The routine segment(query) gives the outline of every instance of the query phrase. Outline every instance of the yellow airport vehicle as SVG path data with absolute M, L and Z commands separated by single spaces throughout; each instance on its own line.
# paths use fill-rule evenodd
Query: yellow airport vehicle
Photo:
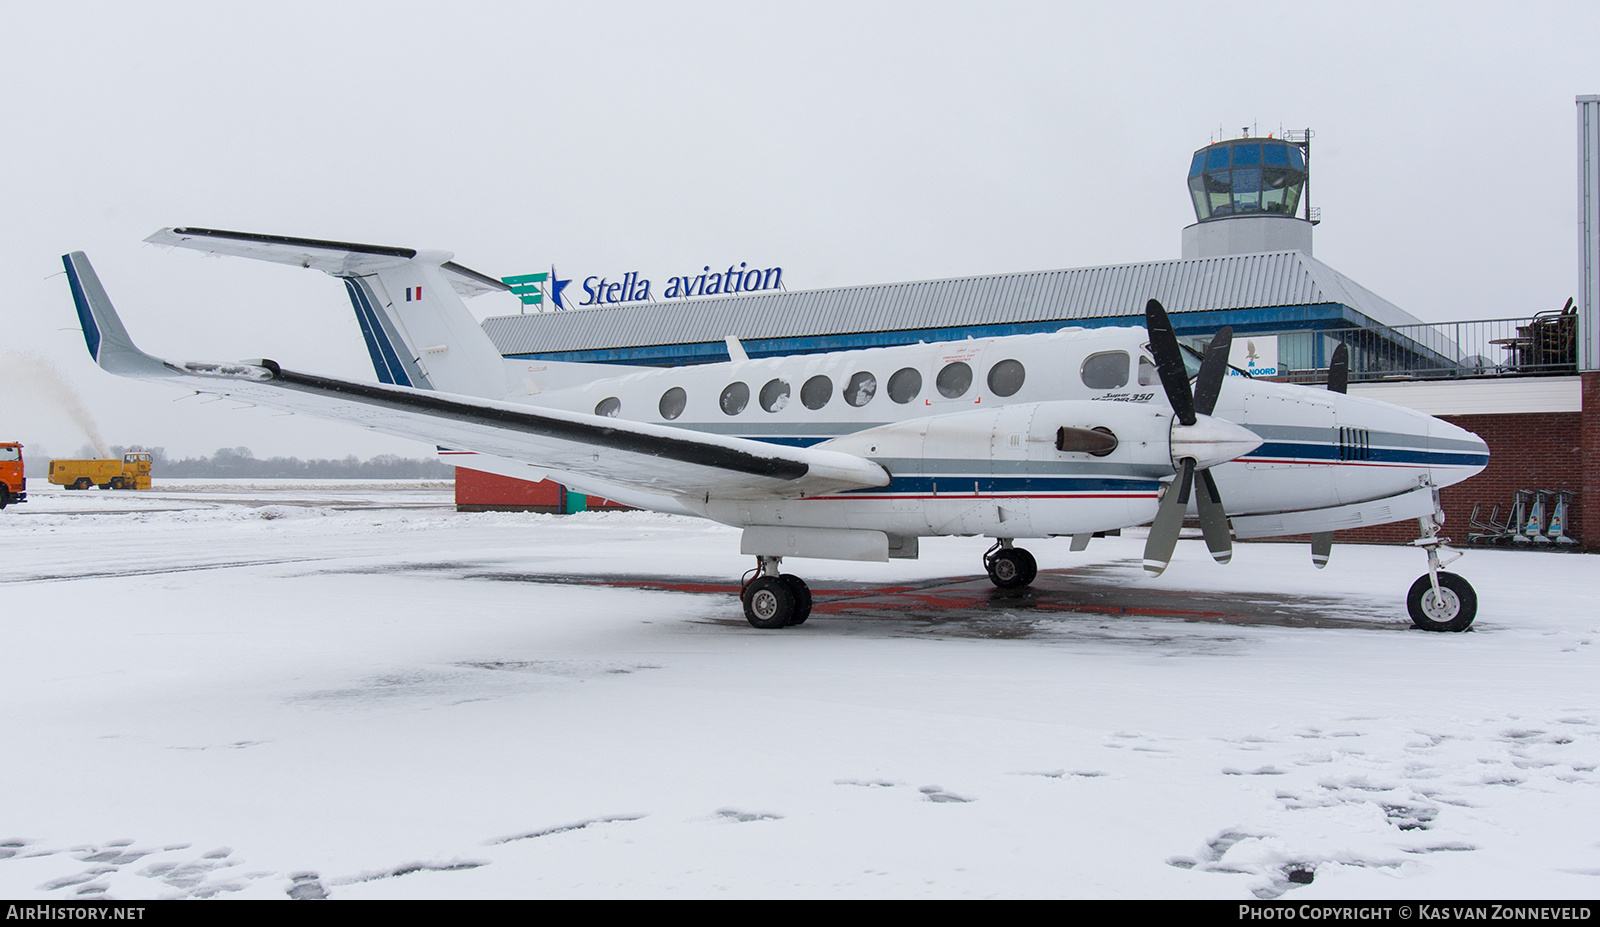
M 86 489 L 93 485 L 103 489 L 151 489 L 151 456 L 148 452 L 137 451 L 124 454 L 121 459 L 51 460 L 47 477 L 48 482 L 70 489 Z

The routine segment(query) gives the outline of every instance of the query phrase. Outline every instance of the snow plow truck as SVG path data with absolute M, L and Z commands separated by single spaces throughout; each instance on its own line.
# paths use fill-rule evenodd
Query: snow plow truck
M 66 460 L 51 460 L 47 477 L 48 482 L 70 489 L 82 490 L 94 485 L 106 490 L 121 489 L 151 489 L 151 456 L 148 452 L 128 452 L 120 459 Z

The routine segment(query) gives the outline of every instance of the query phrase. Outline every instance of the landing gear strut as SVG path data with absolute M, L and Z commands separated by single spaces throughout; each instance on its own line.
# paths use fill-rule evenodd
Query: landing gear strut
M 1036 561 L 1031 553 L 1024 549 L 1013 547 L 1011 538 L 1000 538 L 984 555 L 983 562 L 990 579 L 995 586 L 1006 589 L 1027 587 L 1035 580 L 1038 570 Z
M 1473 587 L 1462 576 L 1444 571 L 1442 567 L 1463 556 L 1460 552 L 1450 551 L 1449 559 L 1441 559 L 1440 551 L 1446 548 L 1449 538 L 1438 536 L 1445 519 L 1437 489 L 1433 487 L 1435 512 L 1417 519 L 1423 536 L 1411 543 L 1426 551 L 1428 558 L 1428 574 L 1418 578 L 1409 591 L 1407 598 L 1408 611 L 1416 628 L 1429 631 L 1448 632 L 1465 631 L 1475 621 L 1477 600 Z
M 760 629 L 775 629 L 804 623 L 810 615 L 812 604 L 811 592 L 805 582 L 796 575 L 780 573 L 781 557 L 758 557 L 756 576 L 745 584 L 741 593 L 741 599 L 747 621 L 754 627 Z

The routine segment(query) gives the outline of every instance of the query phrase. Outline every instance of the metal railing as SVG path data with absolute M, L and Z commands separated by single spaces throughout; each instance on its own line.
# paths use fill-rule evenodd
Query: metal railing
M 1350 355 L 1349 379 L 1353 382 L 1398 378 L 1436 378 L 1545 375 L 1577 371 L 1578 315 L 1570 308 L 1522 318 L 1419 324 L 1393 327 L 1339 327 L 1279 334 L 1279 368 L 1289 382 L 1319 382 L 1325 380 L 1332 352 L 1339 343 L 1347 345 Z

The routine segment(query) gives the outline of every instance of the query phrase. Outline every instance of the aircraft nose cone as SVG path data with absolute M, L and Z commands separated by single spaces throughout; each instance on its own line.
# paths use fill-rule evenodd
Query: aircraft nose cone
M 1208 468 L 1250 453 L 1262 444 L 1262 439 L 1249 429 L 1224 419 L 1199 414 L 1194 425 L 1183 425 L 1175 419 L 1171 431 L 1171 456 L 1175 462 L 1187 458 L 1194 458 L 1197 468 Z
M 1437 418 L 1430 418 L 1428 425 L 1428 443 L 1430 455 L 1434 460 L 1435 481 L 1443 485 L 1457 482 L 1481 471 L 1488 465 L 1490 450 L 1486 442 L 1473 432 Z

